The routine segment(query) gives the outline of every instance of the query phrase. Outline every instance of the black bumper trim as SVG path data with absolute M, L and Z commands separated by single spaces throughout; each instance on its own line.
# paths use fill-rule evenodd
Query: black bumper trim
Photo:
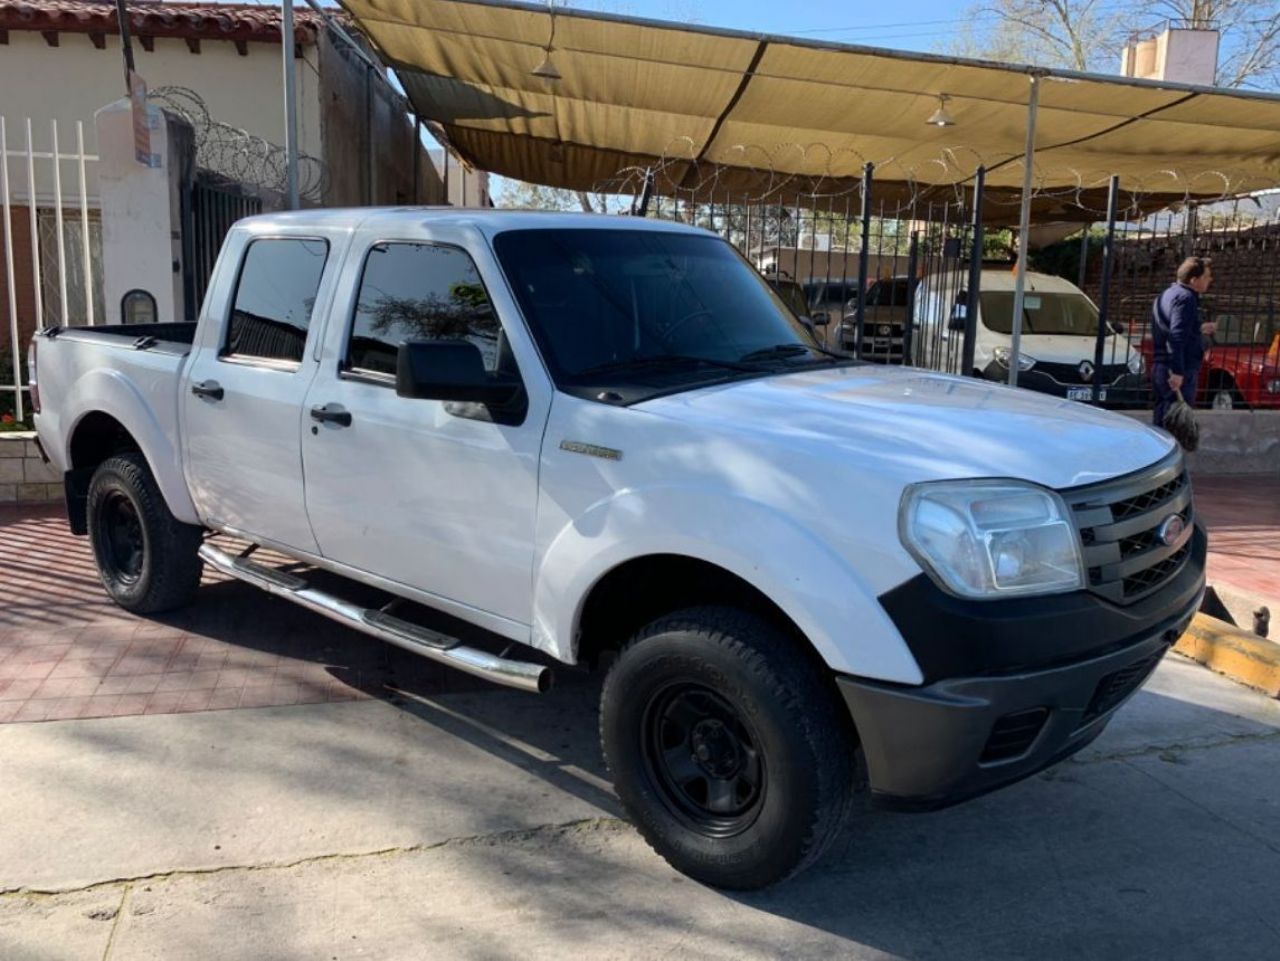
M 836 680 L 853 719 L 866 760 L 873 800 L 877 806 L 900 810 L 933 810 L 951 805 L 1030 776 L 1082 749 L 1101 733 L 1117 709 L 1138 690 L 1197 611 L 1200 594 L 1140 640 L 1115 651 L 1047 669 L 1005 675 L 952 678 L 918 688 L 841 676 Z M 1048 718 L 1022 754 L 984 763 L 983 752 L 998 721 L 1007 715 L 1047 708 Z M 1126 690 L 1108 698 L 1104 709 L 1099 709 L 1099 691 L 1108 691 L 1115 677 L 1126 677 Z
M 923 573 L 879 597 L 880 602 L 911 651 L 927 684 L 948 678 L 986 676 L 1042 670 L 1123 649 L 1172 627 L 1186 610 L 1194 610 L 1204 592 L 1207 537 L 1202 527 L 1195 525 L 1188 558 L 1176 575 L 1150 595 L 1122 606 L 1088 591 L 991 601 L 967 600 L 946 593 Z

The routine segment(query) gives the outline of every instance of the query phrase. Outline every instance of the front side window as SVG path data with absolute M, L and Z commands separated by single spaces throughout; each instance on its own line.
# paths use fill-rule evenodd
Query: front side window
M 499 320 L 471 257 L 458 248 L 427 243 L 389 242 L 374 245 L 369 251 L 363 272 L 344 367 L 355 373 L 395 376 L 399 345 L 410 340 L 466 340 L 478 346 L 488 371 L 503 365 L 506 351 Z
M 322 240 L 294 238 L 252 240 L 246 251 L 234 299 L 224 356 L 244 359 L 297 364 L 303 357 L 307 334 L 328 252 L 328 243 Z

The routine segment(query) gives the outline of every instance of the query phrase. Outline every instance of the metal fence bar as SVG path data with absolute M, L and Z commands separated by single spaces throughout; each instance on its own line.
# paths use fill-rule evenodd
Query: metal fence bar
M 96 324 L 93 290 L 93 274 L 90 227 L 89 221 L 86 179 L 86 160 L 84 146 L 83 121 L 77 121 L 77 158 L 80 199 L 81 225 L 81 235 L 83 254 L 84 289 L 86 309 L 86 320 L 88 325 L 92 326 Z
M 15 273 L 11 217 L 11 205 L 8 166 L 7 132 L 5 118 L 0 115 L 0 192 L 3 196 L 3 227 L 9 322 L 15 415 L 18 421 L 23 420 L 25 415 L 22 393 Z
M 52 142 L 54 158 L 52 162 L 53 166 L 55 201 L 55 223 L 57 243 L 59 288 L 62 322 L 64 326 L 69 326 L 70 322 L 67 290 L 65 234 L 63 220 L 63 202 L 61 178 L 61 160 L 59 147 L 57 119 L 51 121 Z
M 1104 242 L 1102 283 L 1098 307 L 1098 331 L 1095 344 L 1094 369 L 1092 380 L 1091 401 L 1095 404 L 1099 403 L 1102 383 L 1104 349 L 1109 333 L 1109 304 L 1110 284 L 1114 258 L 1115 235 L 1119 188 L 1119 176 L 1111 176 L 1108 195 L 1107 230 Z
M 916 367 L 913 351 L 913 340 L 916 323 L 915 303 L 918 283 L 919 231 L 913 230 L 910 235 L 908 250 L 908 285 L 903 334 L 903 364 Z
M 36 185 L 34 169 L 34 152 L 32 122 L 30 117 L 26 118 L 28 201 L 33 284 L 35 329 L 40 330 L 43 326 L 43 293 L 40 281 L 41 275 L 41 261 L 39 243 Z
M 973 194 L 972 231 L 964 335 L 960 373 L 968 375 L 974 370 L 982 261 L 984 256 L 984 235 L 982 213 L 985 185 L 985 167 L 979 166 L 976 172 Z
M 871 210 L 871 195 L 874 166 L 871 162 L 867 162 L 864 167 L 862 183 L 861 212 L 861 241 L 859 262 L 858 295 L 856 310 L 855 331 L 855 356 L 861 359 L 863 351 L 864 325 L 867 295 L 869 242 Z

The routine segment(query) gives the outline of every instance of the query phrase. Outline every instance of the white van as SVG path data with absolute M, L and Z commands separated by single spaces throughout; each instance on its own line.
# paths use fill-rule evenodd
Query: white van
M 1097 307 L 1078 287 L 1063 278 L 1030 271 L 1026 275 L 1018 383 L 1021 387 L 1078 400 L 1091 400 L 1099 317 Z M 964 335 L 967 294 L 953 273 L 925 277 L 917 289 L 912 357 L 917 366 L 938 367 L 937 358 L 953 359 L 946 367 L 955 367 Z M 1015 275 L 1010 265 L 981 270 L 973 371 L 962 372 L 1000 382 L 1007 382 L 1011 342 Z M 1104 343 L 1100 400 L 1112 406 L 1144 405 L 1148 388 L 1143 357 L 1115 328 L 1107 333 Z

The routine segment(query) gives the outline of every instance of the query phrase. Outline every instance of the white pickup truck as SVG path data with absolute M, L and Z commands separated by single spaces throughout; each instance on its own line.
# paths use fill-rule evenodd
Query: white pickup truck
M 823 351 L 751 266 L 718 237 L 673 223 L 585 215 L 407 209 L 309 212 L 248 218 L 228 234 L 197 325 L 45 329 L 32 342 L 33 399 L 42 447 L 64 475 L 71 528 L 89 536 L 106 590 L 124 608 L 146 614 L 189 602 L 207 565 L 373 636 L 503 684 L 543 691 L 554 663 L 608 666 L 601 697 L 601 742 L 620 798 L 651 845 L 681 871 L 713 885 L 752 889 L 789 876 L 819 856 L 862 791 L 884 806 L 928 810 L 1022 779 L 1087 745 L 1150 673 L 1200 604 L 1206 544 L 1180 454 L 1166 434 L 1076 403 L 971 379 L 864 363 Z M 349 582 L 363 604 L 227 546 L 229 537 L 265 547 Z M 431 624 L 441 611 L 481 639 L 464 642 Z

